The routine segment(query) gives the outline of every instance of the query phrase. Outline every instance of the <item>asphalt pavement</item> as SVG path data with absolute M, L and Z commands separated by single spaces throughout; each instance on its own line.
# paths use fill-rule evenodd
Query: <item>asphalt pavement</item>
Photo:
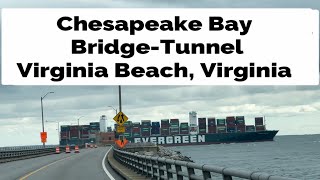
M 73 180 L 85 180 L 89 179 L 92 180 L 99 179 L 115 180 L 122 179 L 106 162 L 105 171 L 102 164 L 103 159 L 105 155 L 108 151 L 110 147 L 97 147 L 99 148 L 80 149 L 80 153 L 74 153 L 74 151 L 68 154 L 64 153 L 45 156 L 36 158 L 17 161 L 0 164 L 0 180 L 11 180 L 16 179 L 23 180 L 27 179 L 34 180 L 55 180 L 59 179 L 64 180 L 64 179 Z

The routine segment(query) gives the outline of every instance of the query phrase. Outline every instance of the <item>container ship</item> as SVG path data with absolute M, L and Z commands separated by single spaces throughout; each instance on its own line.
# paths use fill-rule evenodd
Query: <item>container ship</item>
M 124 125 L 126 129 L 124 134 L 122 135 L 132 143 L 149 142 L 165 146 L 194 145 L 209 144 L 232 143 L 251 142 L 268 141 L 272 141 L 279 130 L 267 130 L 264 121 L 264 117 L 255 117 L 255 125 L 245 125 L 245 116 L 229 116 L 225 118 L 217 119 L 215 117 L 203 118 L 197 118 L 197 113 L 193 111 L 189 113 L 189 122 L 183 122 L 179 123 L 179 119 L 163 119 L 159 122 L 151 122 L 151 120 L 142 120 L 141 123 L 128 121 Z M 116 132 L 116 139 L 119 135 Z
M 279 130 L 267 130 L 264 121 L 264 117 L 255 117 L 255 125 L 246 125 L 244 116 L 229 116 L 225 118 L 206 117 L 197 118 L 197 113 L 193 111 L 189 113 L 189 122 L 179 122 L 179 119 L 163 119 L 157 122 L 153 122 L 150 120 L 141 120 L 141 122 L 135 122 L 129 121 L 125 122 L 125 132 L 120 135 L 110 129 L 112 127 L 105 128 L 100 127 L 98 122 L 93 122 L 88 125 L 74 126 L 61 126 L 60 139 L 60 145 L 73 144 L 83 145 L 85 143 L 90 143 L 113 144 L 115 139 L 119 138 L 119 136 L 123 136 L 132 143 L 149 142 L 164 146 L 198 145 L 210 144 L 229 143 L 251 142 L 268 141 L 272 141 Z M 114 129 L 118 128 L 116 123 Z M 101 126 L 104 124 L 100 122 Z

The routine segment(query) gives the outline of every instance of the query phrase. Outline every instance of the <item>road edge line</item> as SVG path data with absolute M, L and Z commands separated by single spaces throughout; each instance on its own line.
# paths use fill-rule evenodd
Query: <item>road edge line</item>
M 115 179 L 107 169 L 105 165 L 106 159 L 106 158 L 108 154 L 112 148 L 111 146 L 104 156 L 104 157 L 102 161 L 102 165 L 103 169 L 108 177 L 112 180 L 116 180 Z

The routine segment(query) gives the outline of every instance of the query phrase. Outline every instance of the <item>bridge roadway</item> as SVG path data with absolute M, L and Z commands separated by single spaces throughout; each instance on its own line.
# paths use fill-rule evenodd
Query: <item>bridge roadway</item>
M 113 180 L 124 179 L 113 171 L 111 167 L 107 163 L 104 170 L 102 163 L 105 155 L 108 151 L 110 147 L 97 147 L 99 148 L 80 149 L 80 153 L 76 153 L 72 152 L 67 154 L 63 152 L 60 154 L 56 154 L 29 159 L 11 162 L 0 164 L 0 180 L 11 180 L 15 179 L 24 180 L 26 179 L 31 180 L 55 180 L 60 179 L 77 180 L 100 179 Z

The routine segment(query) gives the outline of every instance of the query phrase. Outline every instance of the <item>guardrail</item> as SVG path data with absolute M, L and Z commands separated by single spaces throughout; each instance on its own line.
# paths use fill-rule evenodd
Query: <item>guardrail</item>
M 30 146 L 10 147 L 4 147 L 0 148 L 0 163 L 2 163 L 19 160 L 43 156 L 55 153 L 55 150 L 56 146 L 50 145 L 51 146 L 46 146 L 46 148 L 43 148 L 43 146 Z
M 20 146 L 4 147 L 0 147 L 0 151 L 5 151 L 20 150 L 26 150 L 39 149 L 43 148 L 43 145 L 32 145 L 30 146 Z M 49 148 L 54 148 L 58 146 L 59 145 L 47 145 L 44 147 Z
M 271 175 L 261 172 L 250 171 L 246 171 L 230 168 L 221 167 L 215 166 L 210 165 L 198 164 L 190 162 L 168 159 L 160 157 L 154 157 L 142 155 L 138 155 L 133 153 L 123 151 L 113 148 L 114 152 L 114 158 L 118 161 L 139 174 L 144 175 L 153 179 L 174 179 L 183 180 L 185 177 L 189 179 L 202 180 L 206 180 L 215 178 L 220 176 L 224 180 L 231 180 L 234 178 L 238 178 L 254 180 L 295 180 L 294 178 L 290 178 L 278 176 Z

